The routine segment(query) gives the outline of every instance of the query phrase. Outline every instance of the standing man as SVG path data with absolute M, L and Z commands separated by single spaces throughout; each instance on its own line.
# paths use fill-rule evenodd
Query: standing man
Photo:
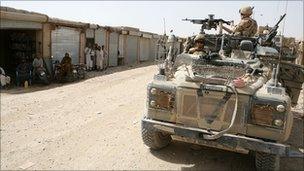
M 97 57 L 98 45 L 99 44 L 95 43 L 93 49 L 93 53 L 91 53 L 92 60 L 93 62 L 93 66 L 94 70 L 97 69 Z
M 97 68 L 98 70 L 102 70 L 103 68 L 103 59 L 104 61 L 103 56 L 103 51 L 102 51 L 100 46 L 98 46 L 96 53 Z
M 85 49 L 86 63 L 87 70 L 92 70 L 93 66 L 93 62 L 91 56 L 92 48 L 90 42 L 87 47 Z
M 253 15 L 252 14 L 253 7 L 247 6 L 240 9 L 239 12 L 241 16 L 241 20 L 239 24 L 235 26 L 236 27 L 232 30 L 228 28 L 223 26 L 223 29 L 229 33 L 231 33 L 234 35 L 248 37 L 252 37 L 256 34 L 257 30 L 257 22 L 249 16 Z
M 104 47 L 104 45 L 102 45 L 101 48 L 101 50 L 103 54 L 102 57 L 103 55 L 103 62 L 104 60 L 103 64 L 104 62 L 104 68 L 105 70 L 108 66 L 108 54 Z

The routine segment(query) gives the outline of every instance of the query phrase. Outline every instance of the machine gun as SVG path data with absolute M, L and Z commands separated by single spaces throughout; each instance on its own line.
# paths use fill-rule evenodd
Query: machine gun
M 279 25 L 282 20 L 283 20 L 286 15 L 286 12 L 285 14 L 281 16 L 279 20 L 276 24 L 267 35 L 266 37 L 265 44 L 271 44 L 272 39 L 276 36 L 277 32 L 278 27 L 279 28 L 278 24 Z
M 228 25 L 230 25 L 231 21 L 226 21 L 222 19 L 214 19 L 214 15 L 212 14 L 208 14 L 209 18 L 203 19 L 191 19 L 185 18 L 187 19 L 182 19 L 182 21 L 189 21 L 193 23 L 194 24 L 200 24 L 202 25 L 201 29 L 201 33 L 204 33 L 205 28 L 207 30 L 211 30 L 213 27 L 216 31 L 217 27 L 217 25 L 221 24 L 219 23 L 224 23 Z

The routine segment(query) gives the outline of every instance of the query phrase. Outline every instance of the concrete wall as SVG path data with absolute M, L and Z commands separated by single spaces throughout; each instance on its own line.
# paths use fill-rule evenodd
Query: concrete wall
M 36 54 L 38 54 L 38 53 L 42 55 L 42 49 L 43 35 L 43 30 L 38 30 L 36 33 Z
M 50 58 L 51 56 L 51 31 L 52 27 L 51 24 L 47 23 L 45 23 L 44 25 L 43 23 L 42 39 L 42 54 L 43 58 Z
M 86 35 L 84 31 L 82 30 L 80 34 L 80 44 L 79 49 L 80 47 L 79 52 L 79 62 L 80 64 L 84 64 L 85 62 L 85 54 L 84 50 L 86 46 Z

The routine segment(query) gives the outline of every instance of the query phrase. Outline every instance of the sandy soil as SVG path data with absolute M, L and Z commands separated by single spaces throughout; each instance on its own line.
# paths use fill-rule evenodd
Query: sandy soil
M 146 86 L 156 71 L 156 66 L 143 64 L 144 66 L 131 69 L 127 67 L 110 69 L 106 73 L 90 72 L 90 78 L 80 82 L 69 84 L 55 84 L 45 87 L 32 87 L 28 89 L 15 89 L 1 92 L 1 169 L 111 169 L 118 169 L 189 170 L 193 169 L 206 170 L 253 170 L 254 161 L 251 156 L 204 147 L 200 148 L 193 148 L 194 146 L 179 142 L 174 142 L 162 151 L 151 151 L 142 143 L 140 131 L 140 118 L 145 106 Z M 302 119 L 295 119 L 295 128 L 288 143 L 303 148 L 303 123 Z M 281 163 L 281 170 L 303 170 L 303 159 L 290 159 L 282 158 Z

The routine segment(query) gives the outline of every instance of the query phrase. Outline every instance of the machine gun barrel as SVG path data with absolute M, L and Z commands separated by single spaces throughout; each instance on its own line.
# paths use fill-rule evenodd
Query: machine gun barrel
M 182 19 L 182 21 L 189 21 L 195 24 L 203 24 L 209 21 L 210 22 L 216 22 L 214 23 L 222 22 L 229 25 L 231 22 L 232 21 L 228 21 L 221 19 L 192 19 L 184 18 L 186 19 Z
M 277 32 L 277 30 L 281 21 L 285 18 L 286 14 L 285 12 L 285 14 L 281 16 L 279 20 L 271 30 L 267 36 L 266 41 L 264 42 L 270 43 L 272 39 L 276 36 Z
M 182 19 L 182 21 L 189 21 L 193 23 L 194 24 L 203 24 L 208 21 L 205 19 L 204 20 L 200 19 L 191 19 L 185 18 L 187 19 Z
M 276 24 L 275 27 L 278 27 L 279 23 L 285 18 L 286 14 L 285 12 L 285 14 L 281 16 L 279 20 Z

